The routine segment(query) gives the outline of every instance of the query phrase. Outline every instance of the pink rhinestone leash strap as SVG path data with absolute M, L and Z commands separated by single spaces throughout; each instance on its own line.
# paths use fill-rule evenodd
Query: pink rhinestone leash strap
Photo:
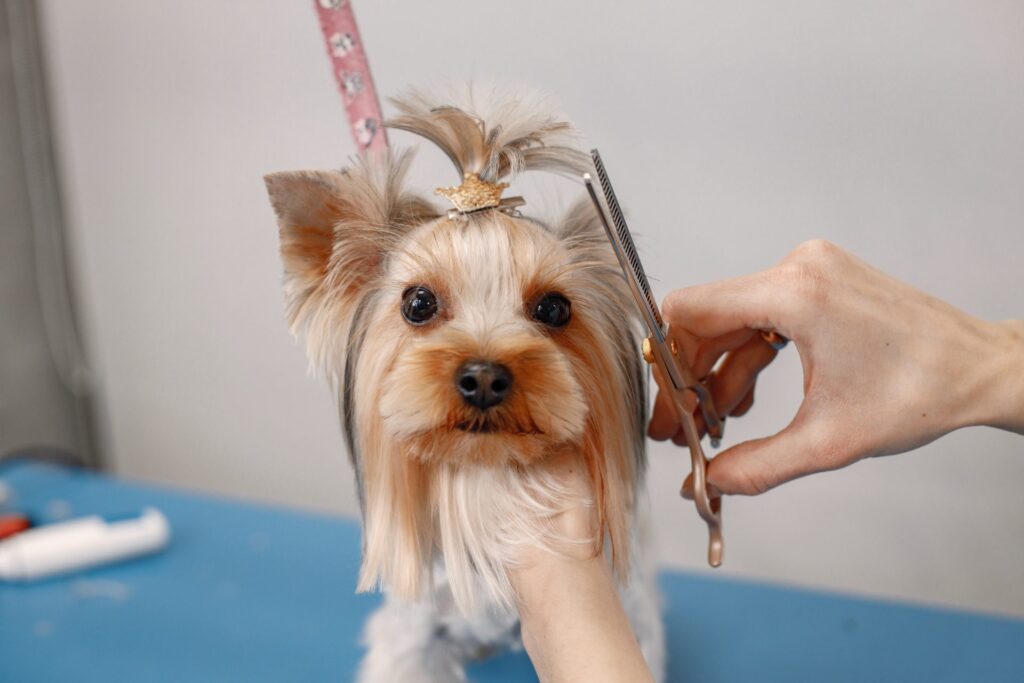
M 341 94 L 353 137 L 361 155 L 369 150 L 380 151 L 387 149 L 387 138 L 382 124 L 382 112 L 371 75 L 367 58 L 354 17 L 351 0 L 314 0 L 317 13 L 334 74 Z

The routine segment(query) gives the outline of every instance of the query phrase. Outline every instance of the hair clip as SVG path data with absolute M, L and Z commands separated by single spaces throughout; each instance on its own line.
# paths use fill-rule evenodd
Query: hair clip
M 478 173 L 466 172 L 463 177 L 463 182 L 458 186 L 436 189 L 435 193 L 443 196 L 450 200 L 455 208 L 448 211 L 448 217 L 452 218 L 488 209 L 496 209 L 506 214 L 515 215 L 517 207 L 524 205 L 526 201 L 521 197 L 510 197 L 505 199 L 501 197 L 503 190 L 509 187 L 508 183 L 492 183 L 482 180 Z

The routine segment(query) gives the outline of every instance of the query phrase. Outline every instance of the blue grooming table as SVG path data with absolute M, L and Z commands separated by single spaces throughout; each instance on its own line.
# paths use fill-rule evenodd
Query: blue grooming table
M 349 681 L 361 656 L 360 631 L 365 618 L 380 601 L 377 595 L 354 595 L 360 543 L 358 526 L 350 521 L 275 507 L 253 505 L 119 480 L 87 472 L 26 463 L 0 464 L 0 479 L 15 491 L 14 505 L 45 522 L 55 516 L 93 514 L 122 515 L 152 504 L 162 510 L 173 524 L 173 543 L 163 554 L 62 579 L 24 585 L 0 584 L 0 681 L 15 683 L 46 682 Z M 669 682 L 797 681 L 1024 681 L 1024 621 L 901 605 L 681 573 L 667 573 L 662 576 L 670 657 Z M 518 651 L 471 667 L 472 681 L 537 681 L 526 655 Z

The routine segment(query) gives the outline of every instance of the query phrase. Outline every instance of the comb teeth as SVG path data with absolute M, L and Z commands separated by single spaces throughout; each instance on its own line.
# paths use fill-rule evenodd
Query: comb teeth
M 649 311 L 656 322 L 660 330 L 664 330 L 664 323 L 651 291 L 648 280 L 638 255 L 618 202 L 597 149 L 592 149 L 591 155 L 611 216 L 619 243 L 642 293 L 646 300 Z

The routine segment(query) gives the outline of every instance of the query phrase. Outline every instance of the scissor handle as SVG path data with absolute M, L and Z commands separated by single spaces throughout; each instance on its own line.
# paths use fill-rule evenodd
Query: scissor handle
M 669 403 L 683 429 L 690 452 L 693 478 L 693 497 L 699 515 L 708 525 L 709 538 L 708 561 L 713 568 L 721 565 L 724 548 L 724 543 L 722 534 L 721 497 L 709 497 L 707 490 L 706 468 L 707 463 L 693 416 L 693 410 L 697 407 L 701 400 L 693 389 L 676 389 L 669 380 L 658 355 L 645 353 L 644 357 L 651 364 L 656 381 L 661 391 L 670 399 Z M 685 363 L 677 354 L 676 358 L 685 369 Z M 647 347 L 653 342 L 649 339 L 644 341 Z
M 683 378 L 686 388 L 694 392 L 699 400 L 699 406 L 711 445 L 715 448 L 719 446 L 724 434 L 725 420 L 719 415 L 709 388 L 697 378 L 679 349 L 671 333 L 671 329 L 667 326 L 665 334 L 669 348 L 677 366 L 679 375 Z

